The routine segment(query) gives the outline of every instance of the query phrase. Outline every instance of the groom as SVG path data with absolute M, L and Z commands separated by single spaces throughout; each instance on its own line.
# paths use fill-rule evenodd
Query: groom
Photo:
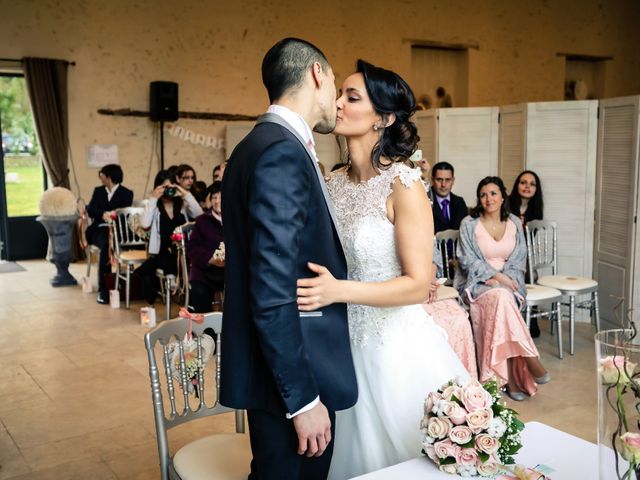
M 307 261 L 324 265 L 339 278 L 346 278 L 346 264 L 325 186 L 316 163 L 312 132 L 329 133 L 334 129 L 336 118 L 336 99 L 335 78 L 327 59 L 319 49 L 304 40 L 288 38 L 277 43 L 267 52 L 262 64 L 262 76 L 271 104 L 267 113 L 259 118 L 255 127 L 233 151 L 224 175 L 222 190 L 222 213 L 226 246 L 225 291 L 222 343 L 221 404 L 238 409 L 247 409 L 252 450 L 251 479 L 326 479 L 332 454 L 335 411 L 351 407 L 357 400 L 357 387 L 351 355 L 345 304 L 335 304 L 301 317 L 297 307 L 296 279 L 313 275 L 307 267 Z

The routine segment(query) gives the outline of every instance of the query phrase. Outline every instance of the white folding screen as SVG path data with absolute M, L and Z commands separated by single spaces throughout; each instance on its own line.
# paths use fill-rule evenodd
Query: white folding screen
M 601 320 L 608 326 L 618 325 L 628 308 L 633 308 L 633 318 L 637 321 L 640 315 L 640 255 L 638 251 L 640 237 L 637 231 L 638 185 L 638 154 L 640 96 L 600 100 L 597 164 L 596 217 L 594 258 L 594 277 L 599 283 Z M 616 319 L 615 307 L 619 298 L 625 299 Z
M 500 107 L 500 174 L 510 192 L 517 174 L 525 169 L 536 171 L 541 180 L 544 197 L 544 215 L 546 220 L 555 221 L 558 225 L 558 273 L 563 274 L 592 277 L 594 203 L 595 199 L 595 168 L 597 137 L 597 101 L 572 101 L 531 103 Z
M 436 109 L 416 113 L 416 122 L 421 139 L 420 146 L 423 150 L 423 153 L 432 165 L 441 161 L 447 161 L 455 167 L 456 182 L 453 191 L 463 197 L 470 207 L 476 204 L 476 188 L 479 181 L 486 176 L 498 174 L 498 107 L 475 107 L 473 108 L 458 108 Z
M 315 149 L 319 160 L 325 167 L 325 172 L 329 172 L 334 165 L 340 161 L 340 155 L 336 137 L 332 135 L 322 135 L 314 132 Z M 242 139 L 250 132 L 254 125 L 254 122 L 235 122 L 227 125 L 225 139 L 226 159 L 229 158 L 233 150 Z
M 508 189 L 512 186 L 519 173 L 525 169 L 526 122 L 526 109 L 521 105 L 512 105 L 510 106 L 500 107 L 499 149 L 499 163 L 498 172 Z
M 545 206 L 545 219 L 558 223 L 558 273 L 588 277 L 592 277 L 596 158 L 597 136 L 597 101 L 571 101 L 536 103 L 528 104 L 526 143 L 526 167 L 539 175 L 542 182 Z

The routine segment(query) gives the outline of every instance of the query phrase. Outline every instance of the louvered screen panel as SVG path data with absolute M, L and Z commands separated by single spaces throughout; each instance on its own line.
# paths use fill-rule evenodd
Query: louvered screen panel
M 508 191 L 510 193 L 513 183 L 517 177 L 525 168 L 526 117 L 526 105 L 510 105 L 512 106 L 500 107 L 499 146 L 499 164 L 498 173 L 505 183 Z
M 600 199 L 600 226 L 598 240 L 601 252 L 618 258 L 622 262 L 629 249 L 629 225 L 632 220 L 629 206 L 633 199 L 634 186 L 633 169 L 634 113 L 634 105 L 625 106 L 611 106 L 603 109 L 602 153 L 601 162 L 599 167 L 601 184 Z
M 640 272 L 636 263 L 637 255 L 634 234 L 635 230 L 634 217 L 636 209 L 637 181 L 638 104 L 640 96 L 602 100 L 600 104 L 597 188 L 596 245 L 594 263 L 595 272 L 601 298 L 601 317 L 607 327 L 619 326 L 623 313 L 630 307 L 634 309 L 633 315 L 637 322 L 639 313 L 634 300 L 639 298 L 640 283 L 636 280 Z M 613 297 L 626 299 L 617 314 L 613 309 L 618 301 Z
M 493 107 L 481 108 L 456 108 L 439 110 L 438 133 L 438 152 L 440 161 L 447 161 L 455 167 L 455 174 L 456 178 L 453 192 L 464 197 L 466 202 L 469 207 L 475 206 L 477 185 L 481 179 L 489 175 L 497 175 L 498 165 L 498 107 Z
M 558 273 L 591 277 L 593 257 L 593 223 L 595 203 L 595 166 L 597 138 L 597 101 L 572 102 L 551 102 L 528 104 L 526 168 L 535 171 L 540 177 L 543 189 L 545 208 L 544 214 L 546 220 L 555 221 L 558 225 Z
M 437 111 L 432 109 L 433 110 L 419 111 L 415 113 L 413 120 L 417 127 L 420 139 L 418 148 L 422 150 L 423 157 L 425 157 L 432 166 L 440 160 L 438 160 L 437 141 L 438 130 L 437 119 Z

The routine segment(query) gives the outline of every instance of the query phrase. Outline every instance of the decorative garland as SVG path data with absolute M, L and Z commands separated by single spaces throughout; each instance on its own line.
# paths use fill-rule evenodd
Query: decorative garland
M 221 138 L 213 136 L 205 136 L 204 134 L 198 133 L 173 123 L 166 123 L 164 128 L 171 136 L 176 137 L 183 141 L 188 141 L 195 145 L 199 145 L 216 150 L 220 150 L 224 148 L 224 138 Z

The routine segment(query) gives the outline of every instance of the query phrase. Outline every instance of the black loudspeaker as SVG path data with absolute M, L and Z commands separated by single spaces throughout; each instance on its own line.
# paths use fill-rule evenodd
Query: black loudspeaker
M 178 84 L 174 82 L 160 81 L 155 81 L 150 83 L 150 119 L 153 121 L 176 121 L 178 118 Z

